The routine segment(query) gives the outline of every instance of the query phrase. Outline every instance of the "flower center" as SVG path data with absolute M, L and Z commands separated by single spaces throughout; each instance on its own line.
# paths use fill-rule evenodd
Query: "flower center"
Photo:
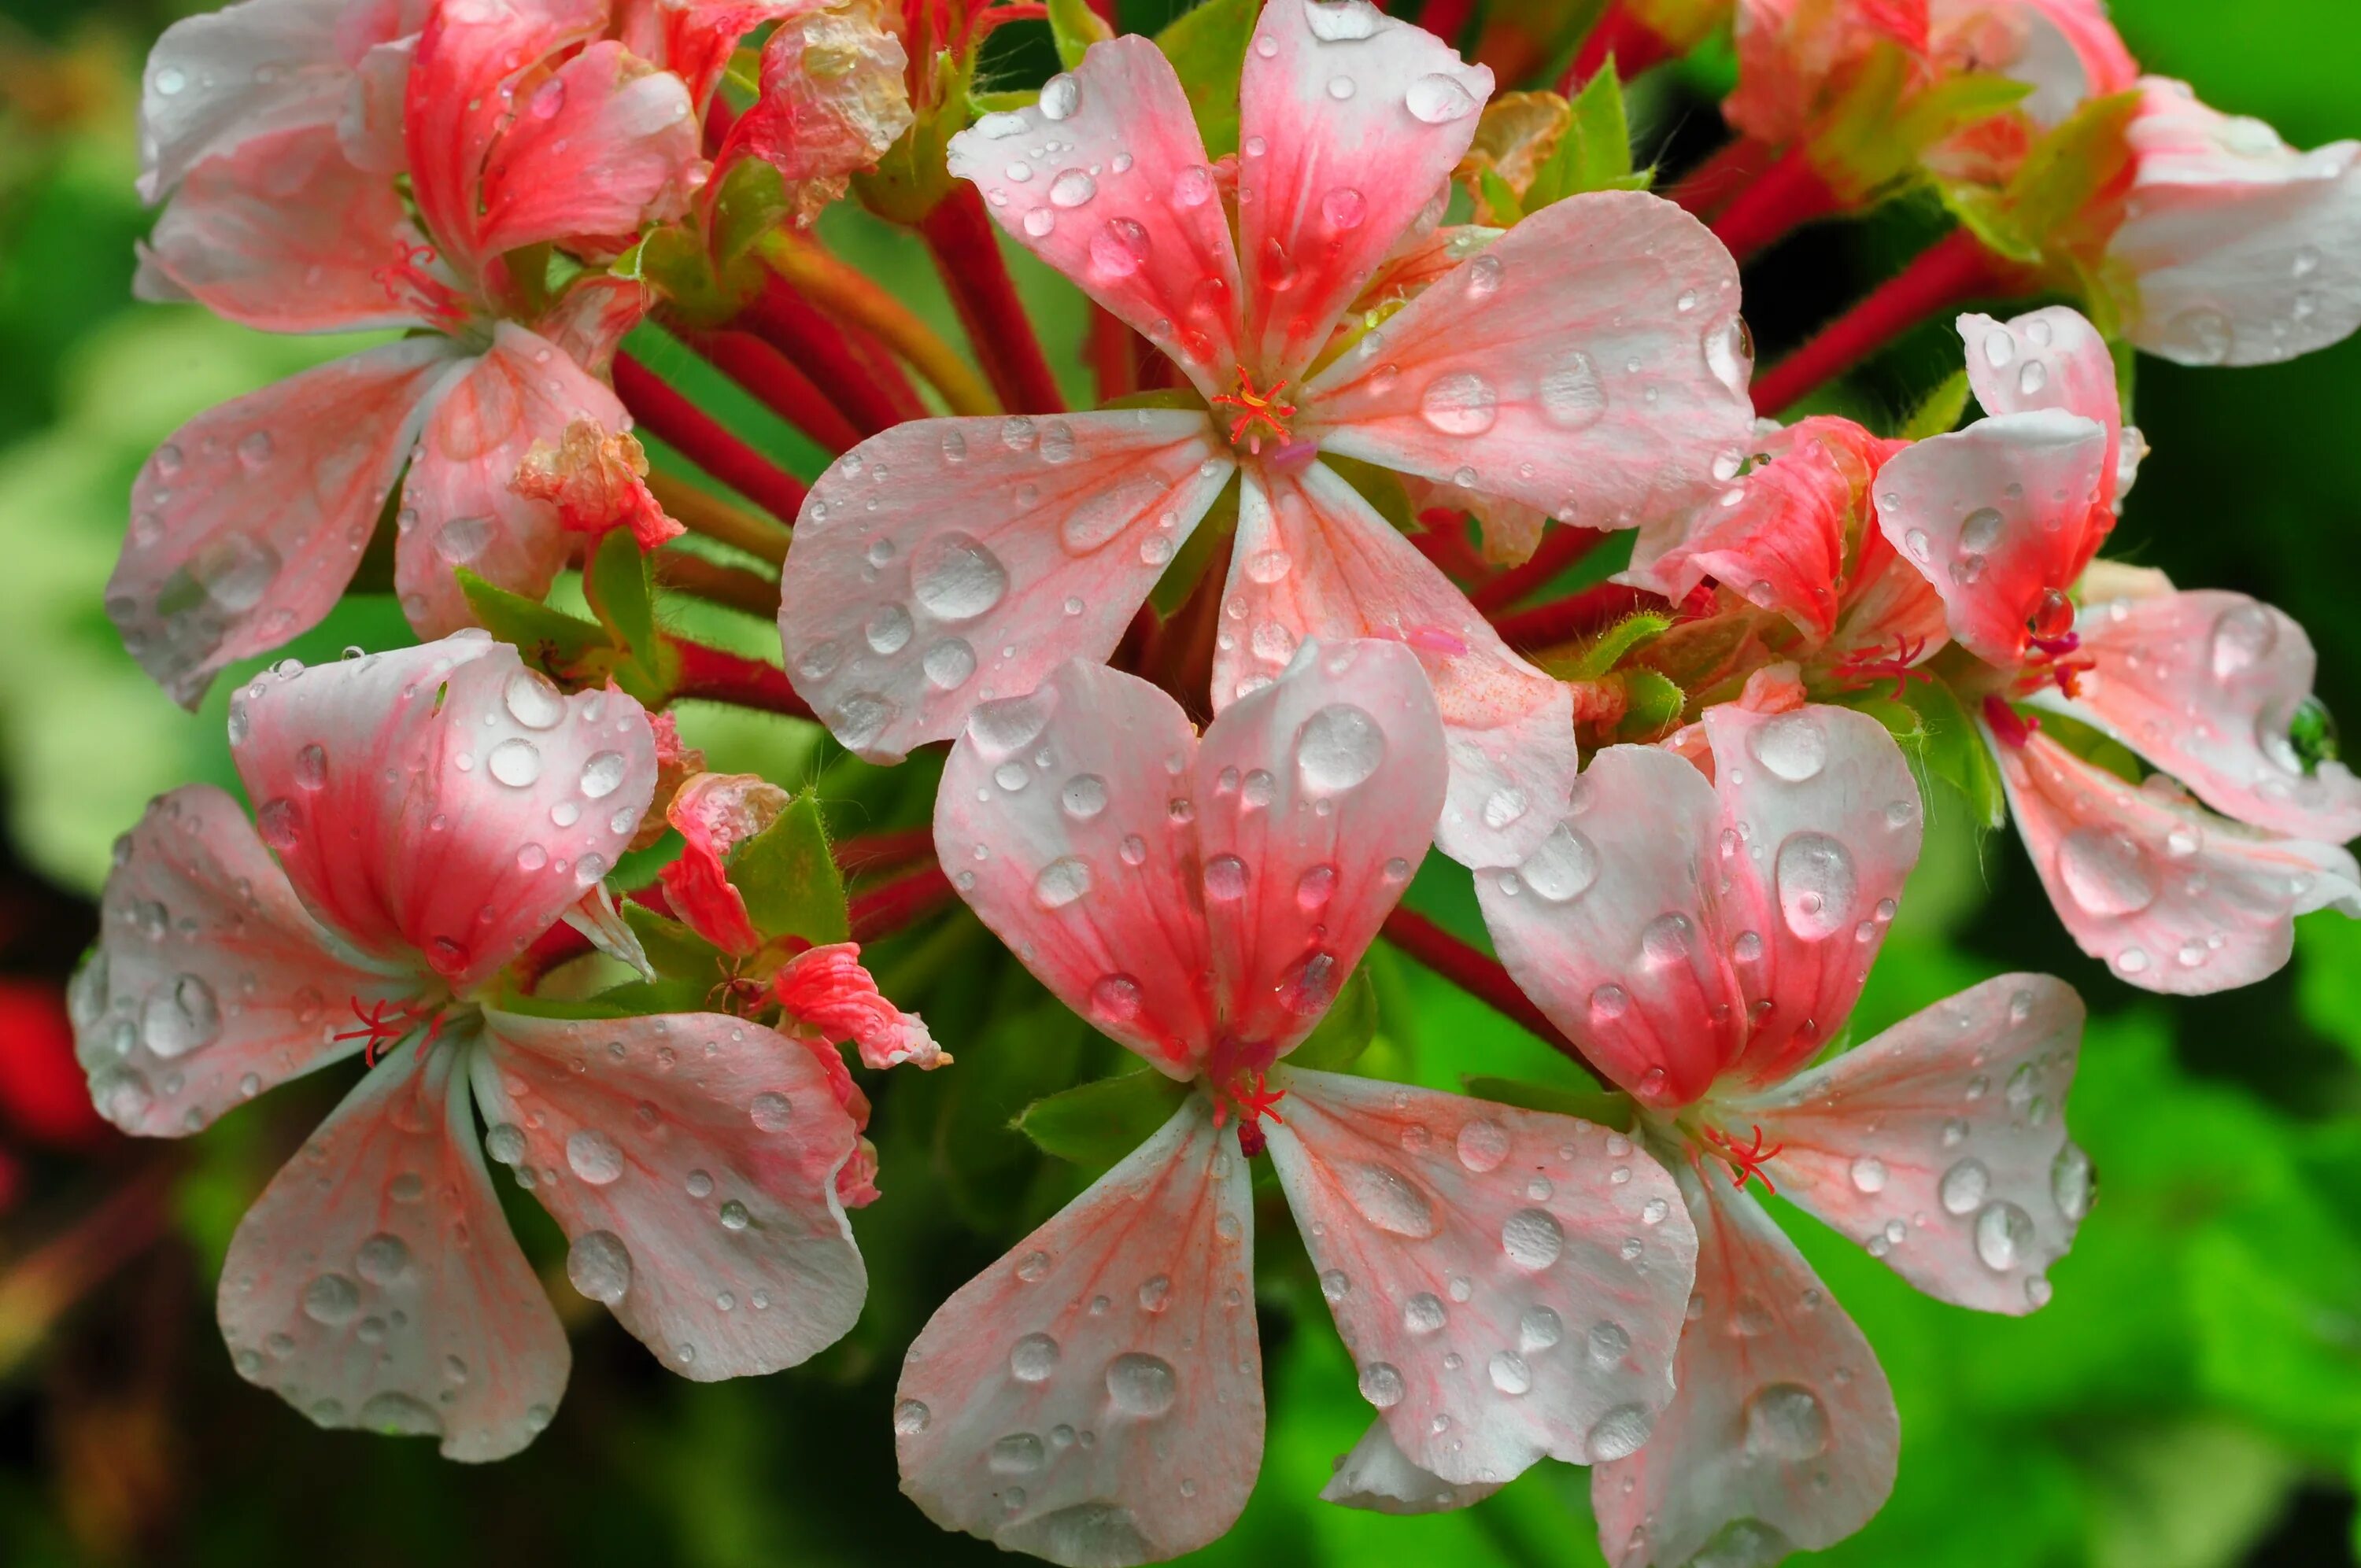
M 1237 1117 L 1240 1151 L 1250 1158 L 1262 1153 L 1267 1144 L 1259 1124 L 1264 1118 L 1284 1125 L 1276 1107 L 1287 1091 L 1268 1088 L 1266 1075 L 1276 1056 L 1269 1043 L 1243 1041 L 1225 1036 L 1210 1054 L 1204 1078 L 1213 1100 L 1213 1119 L 1216 1129 L 1225 1126 L 1234 1113 Z
M 348 1000 L 359 1026 L 336 1034 L 335 1040 L 365 1040 L 364 1064 L 373 1067 L 389 1047 L 423 1025 L 423 1032 L 417 1047 L 422 1058 L 438 1036 L 444 1022 L 444 1003 L 415 999 L 397 1002 L 381 998 L 366 1010 L 357 995 Z
M 1700 1134 L 1715 1155 L 1730 1167 L 1733 1187 L 1742 1189 L 1750 1179 L 1759 1179 L 1767 1193 L 1776 1194 L 1769 1175 L 1761 1168 L 1763 1164 L 1784 1151 L 1784 1145 L 1764 1146 L 1763 1131 L 1758 1124 L 1751 1126 L 1752 1143 L 1742 1145 L 1729 1134 L 1717 1127 L 1704 1126 Z
M 1288 379 L 1280 377 L 1266 390 L 1257 389 L 1248 370 L 1238 370 L 1235 392 L 1217 395 L 1210 400 L 1214 406 L 1236 411 L 1226 431 L 1231 444 L 1259 456 L 1266 439 L 1276 447 L 1285 447 L 1293 440 L 1286 422 L 1297 415 L 1297 406 L 1280 398 Z

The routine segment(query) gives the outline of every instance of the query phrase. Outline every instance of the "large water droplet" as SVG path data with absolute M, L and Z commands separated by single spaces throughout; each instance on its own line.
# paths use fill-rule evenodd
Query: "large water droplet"
M 1597 851 L 1586 837 L 1562 821 L 1519 870 L 1526 886 L 1544 900 L 1564 905 L 1579 896 L 1598 880 L 1600 867 Z
M 1055 1339 L 1045 1333 L 1034 1332 L 1019 1338 L 1011 1349 L 1008 1364 L 1010 1375 L 1021 1382 L 1038 1383 L 1045 1381 L 1054 1373 L 1060 1357 L 1060 1347 Z
M 1464 436 L 1480 434 L 1491 429 L 1498 418 L 1498 392 L 1489 381 L 1476 373 L 1463 371 L 1441 375 L 1428 384 L 1421 397 L 1420 414 L 1432 428 L 1443 433 Z
M 1379 14 L 1376 7 L 1365 0 L 1312 0 L 1304 8 L 1307 23 L 1314 37 L 1324 42 L 1341 42 L 1363 40 L 1372 36 L 1378 28 Z
M 541 752 L 533 742 L 520 738 L 504 740 L 493 749 L 488 760 L 488 770 L 498 782 L 511 787 L 522 788 L 530 786 L 539 778 L 542 767 Z
M 1587 1456 L 1594 1464 L 1625 1459 L 1641 1449 L 1653 1431 L 1654 1417 L 1644 1406 L 1634 1403 L 1617 1406 L 1605 1412 L 1586 1435 Z
M 2157 876 L 2147 851 L 2127 834 L 2118 829 L 2086 827 L 2070 831 L 2059 843 L 2056 861 L 2058 873 L 2072 901 L 2094 916 L 2121 916 L 2137 913 L 2154 902 L 2159 892 Z
M 1977 1255 L 1986 1266 L 1999 1273 L 2029 1265 L 2036 1240 L 2035 1227 L 2029 1216 L 2017 1205 L 2004 1199 L 1988 1204 L 1979 1212 L 1974 1223 L 1974 1240 Z
M 1478 106 L 1476 99 L 1455 77 L 1433 72 L 1411 82 L 1404 96 L 1407 112 L 1424 124 L 1438 125 L 1457 121 L 1476 112 Z
M 1805 831 L 1791 834 L 1779 849 L 1773 867 L 1778 894 L 1785 923 L 1797 937 L 1806 940 L 1822 940 L 1851 925 L 1851 912 L 1856 894 L 1856 878 L 1851 856 L 1839 841 L 1825 834 Z
M 1532 1272 L 1546 1268 L 1556 1261 L 1562 1251 L 1565 1238 L 1562 1225 L 1551 1213 L 1536 1207 L 1519 1210 L 1503 1222 L 1500 1240 L 1503 1251 L 1513 1263 Z
M 2210 642 L 2210 661 L 2215 678 L 2225 680 L 2247 671 L 2269 656 L 2279 640 L 2277 623 L 2269 611 L 2257 603 L 2241 603 L 2223 611 L 2213 624 Z
M 1386 753 L 1385 736 L 1375 719 L 1363 709 L 1349 704 L 1338 703 L 1323 707 L 1307 719 L 1298 736 L 1296 756 L 1300 775 L 1306 789 L 1332 795 L 1355 787 L 1371 776 L 1383 762 Z
M 503 689 L 504 703 L 514 720 L 531 729 L 544 730 L 556 727 L 566 716 L 566 701 L 549 678 L 537 670 L 521 669 L 511 674 Z
M 1811 1458 L 1826 1451 L 1828 1440 L 1827 1413 L 1819 1398 L 1808 1389 L 1794 1383 L 1775 1383 L 1760 1389 L 1746 1402 L 1744 1447 L 1749 1456 L 1792 1463 Z
M 1110 1398 L 1116 1409 L 1129 1415 L 1144 1418 L 1158 1417 L 1171 1408 L 1177 1397 L 1177 1377 L 1173 1366 L 1158 1356 L 1131 1351 L 1118 1355 L 1108 1365 L 1104 1378 Z
M 1949 1167 L 1939 1180 L 1938 1190 L 1938 1201 L 1947 1212 L 1955 1216 L 1963 1216 L 1973 1212 L 1984 1201 L 1990 1188 L 1990 1172 L 1982 1163 L 1973 1158 L 1964 1158 Z
M 628 769 L 627 761 L 620 752 L 609 751 L 595 754 L 586 762 L 579 784 L 580 792 L 589 799 L 603 799 L 620 787 Z
M 210 1045 L 220 1036 L 222 1021 L 218 1000 L 210 982 L 195 973 L 182 973 L 152 988 L 142 1004 L 139 1037 L 148 1052 L 169 1060 Z
M 1400 1401 L 1406 1391 L 1404 1380 L 1399 1369 L 1386 1362 L 1372 1362 L 1361 1366 L 1358 1382 L 1361 1393 L 1369 1403 L 1379 1409 L 1388 1409 Z
M 2088 1213 L 2093 1189 L 2092 1165 L 2087 1155 L 2077 1146 L 2070 1142 L 2062 1146 L 2053 1161 L 2051 1175 L 2052 1195 L 2060 1213 L 2069 1223 L 2077 1223 Z
M 1437 1228 L 1433 1204 L 1427 1194 L 1408 1177 L 1390 1167 L 1365 1162 L 1342 1162 L 1337 1172 L 1348 1201 L 1372 1225 L 1396 1234 L 1421 1238 L 1433 1235 Z
M 1577 350 L 1543 376 L 1538 387 L 1538 398 L 1545 419 L 1561 429 L 1581 430 L 1598 422 L 1607 411 L 1609 399 L 1591 358 Z
M 1456 1140 L 1456 1150 L 1462 1164 L 1470 1170 L 1480 1174 L 1494 1170 L 1506 1160 L 1510 1146 L 1510 1135 L 1499 1123 L 1488 1119 L 1478 1119 L 1464 1124 Z
M 1521 1396 L 1531 1389 L 1532 1382 L 1531 1371 L 1523 1358 L 1512 1352 L 1502 1351 L 1492 1354 L 1488 1369 L 1493 1386 L 1503 1395 Z
M 610 1135 L 597 1129 L 582 1128 L 568 1136 L 566 1147 L 568 1165 L 580 1179 L 593 1186 L 603 1186 L 615 1181 L 622 1174 L 623 1157 L 620 1146 Z
M 1828 749 L 1827 734 L 1818 718 L 1806 708 L 1774 717 L 1757 727 L 1749 738 L 1749 750 L 1764 767 L 1779 778 L 1793 783 L 1806 782 L 1817 775 L 1825 765 Z
M 324 1273 L 309 1282 L 302 1295 L 302 1307 L 306 1316 L 325 1326 L 339 1326 L 352 1321 L 359 1312 L 359 1290 L 349 1277 L 335 1273 Z
M 1054 860 L 1038 874 L 1034 890 L 1037 902 L 1045 909 L 1059 909 L 1073 903 L 1091 891 L 1092 874 L 1088 862 L 1079 858 L 1068 856 Z
M 971 620 L 988 611 L 1000 601 L 1007 588 L 1007 575 L 996 556 L 984 544 L 963 532 L 947 532 L 930 536 L 912 554 L 911 588 L 921 606 L 942 621 Z
M 586 1233 L 573 1240 L 569 1248 L 566 1266 L 569 1281 L 585 1297 L 611 1306 L 623 1299 L 632 1283 L 632 1260 L 622 1240 L 612 1232 L 601 1230 Z

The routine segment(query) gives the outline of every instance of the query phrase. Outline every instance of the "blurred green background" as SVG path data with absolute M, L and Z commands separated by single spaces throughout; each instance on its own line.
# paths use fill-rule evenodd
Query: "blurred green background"
M 874 1280 L 869 1315 L 848 1342 L 791 1375 L 707 1387 L 671 1378 L 605 1317 L 559 1288 L 577 1336 L 575 1381 L 555 1424 L 523 1457 L 484 1470 L 443 1464 L 426 1444 L 320 1431 L 232 1374 L 209 1310 L 216 1261 L 244 1205 L 338 1090 L 301 1084 L 176 1150 L 106 1142 L 79 1154 L 35 1154 L 25 1190 L 0 1217 L 0 1562 L 736 1564 L 984 1562 L 991 1548 L 936 1533 L 896 1492 L 886 1413 L 902 1348 L 938 1301 L 1075 1189 L 1077 1173 L 1035 1155 L 1005 1124 L 1029 1099 L 1115 1065 L 1114 1050 L 1043 995 L 961 915 L 873 950 L 889 990 L 938 1019 L 958 1068 L 877 1087 L 884 1200 L 855 1218 Z M 1848 1243 L 1788 1212 L 1793 1233 L 1880 1352 L 1904 1416 L 1902 1476 L 1884 1514 L 1828 1562 L 2180 1568 L 2350 1562 L 2361 1453 L 2361 929 L 2329 915 L 2303 922 L 2295 965 L 2263 986 L 2172 1003 L 2129 990 L 2073 951 L 2011 839 L 1976 842 L 1938 799 L 1927 853 L 1855 1025 L 1854 1038 L 2002 968 L 2048 969 L 2081 987 L 2093 1016 L 2068 1119 L 2100 1170 L 2103 1195 L 2039 1315 L 1996 1321 L 1925 1300 Z M 111 841 L 152 794 L 195 777 L 230 784 L 218 696 L 194 718 L 172 707 L 124 656 L 99 608 L 137 464 L 178 421 L 349 345 L 258 337 L 186 310 L 131 304 L 136 70 L 149 38 L 182 7 L 132 0 L 0 0 L 0 774 L 8 851 L 0 972 L 57 976 L 85 933 Z M 2361 713 L 2361 618 L 2351 610 L 2361 508 L 2361 342 L 2283 367 L 2234 372 L 2141 364 L 2135 415 L 2154 447 L 2111 553 L 2279 603 L 2312 630 L 2330 707 Z M 1484 1568 L 1597 1563 L 1584 1472 L 1547 1463 L 1472 1511 L 1406 1521 L 1331 1508 L 1312 1497 L 1368 1415 L 1288 1224 L 1262 1225 L 1261 1300 L 1273 1421 L 1261 1484 L 1240 1528 L 1193 1562 Z M 2123 0 L 2115 19 L 2138 57 L 2224 108 L 2264 116 L 2301 147 L 2361 133 L 2361 38 L 2349 0 Z M 1483 1009 L 1381 949 L 1382 1042 L 1369 1069 L 1450 1088 L 1473 1072 L 1565 1075 L 1557 1059 Z M 1898 263 L 1928 217 L 1908 208 L 1802 234 L 1749 271 L 1747 302 L 1765 363 Z M 823 780 L 843 832 L 924 820 L 933 782 L 922 764 L 884 773 L 845 763 L 807 728 L 693 709 L 683 725 L 720 766 Z M 1713 52 L 1634 93 L 1639 153 L 1678 168 L 1716 137 Z M 1896 346 L 1846 391 L 1866 416 L 1898 409 L 1957 361 L 1957 340 L 1938 323 Z M 930 269 L 905 239 L 841 209 L 824 232 L 955 332 Z M 357 598 L 291 651 L 308 659 L 408 639 L 389 599 Z M 1081 391 L 1073 295 L 1027 271 L 1052 354 Z M 1432 914 L 1475 934 L 1466 874 L 1431 863 L 1413 895 Z M 708 386 L 715 403 L 808 476 L 818 455 Z M 768 624 L 714 611 L 698 630 L 775 657 Z M 536 1261 L 558 1256 L 548 1222 L 519 1209 Z M 686 376 L 685 356 L 656 341 L 647 356 Z

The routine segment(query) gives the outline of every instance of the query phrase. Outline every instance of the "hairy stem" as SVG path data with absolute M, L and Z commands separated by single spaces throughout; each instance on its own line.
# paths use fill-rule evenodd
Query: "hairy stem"
M 1983 298 L 2013 291 L 2021 280 L 2017 269 L 1987 252 L 1970 231 L 1960 228 L 1928 248 L 1897 274 L 1754 381 L 1753 399 L 1758 414 L 1773 417 L 1829 380 L 1861 363 L 1911 328 L 1942 312 Z
M 1384 922 L 1381 935 L 1412 959 L 1527 1030 L 1604 1083 L 1606 1080 L 1574 1044 L 1525 996 L 1501 964 L 1423 916 L 1405 908 L 1397 908 Z
M 1539 650 L 1595 633 L 1644 607 L 1663 605 L 1660 598 L 1631 586 L 1609 582 L 1595 585 L 1575 594 L 1497 620 L 1494 629 L 1513 648 Z
M 1812 166 L 1800 147 L 1790 150 L 1733 196 L 1710 226 L 1737 261 L 1744 263 L 1802 225 L 1833 214 L 1841 209 L 1841 199 Z
M 1065 404 L 999 247 L 997 233 L 974 186 L 959 180 L 920 225 L 919 230 L 975 352 L 1002 402 L 1010 411 L 1032 413 L 1063 412 Z
M 895 379 L 892 383 L 853 345 L 842 328 L 793 290 L 785 280 L 773 275 L 736 317 L 733 324 L 769 344 L 818 384 L 826 388 L 858 433 L 865 438 L 925 410 L 890 360 L 884 367 Z M 909 400 L 906 410 L 901 399 L 906 393 Z
M 617 354 L 613 368 L 613 385 L 618 395 L 636 422 L 717 479 L 784 521 L 793 520 L 807 493 L 802 482 L 768 461 L 629 354 Z
M 750 333 L 729 330 L 703 331 L 675 325 L 675 335 L 784 421 L 834 455 L 859 443 L 862 433 L 840 407 L 781 351 Z
M 776 617 L 781 594 L 776 577 L 722 564 L 686 551 L 667 548 L 653 556 L 655 579 L 664 587 L 766 620 Z
M 749 554 L 775 566 L 784 562 L 792 535 L 790 530 L 779 522 L 739 508 L 677 477 L 658 472 L 651 474 L 645 482 L 668 514 L 692 532 Z
M 672 692 L 675 700 L 692 699 L 708 701 L 802 718 L 813 718 L 810 708 L 794 690 L 784 671 L 779 667 L 685 639 L 669 636 L 665 639 L 678 657 L 678 674 Z
M 760 244 L 763 259 L 802 294 L 842 322 L 875 334 L 913 367 L 939 394 L 954 414 L 988 415 L 1003 411 L 992 392 L 948 343 L 880 285 L 810 242 L 775 231 Z

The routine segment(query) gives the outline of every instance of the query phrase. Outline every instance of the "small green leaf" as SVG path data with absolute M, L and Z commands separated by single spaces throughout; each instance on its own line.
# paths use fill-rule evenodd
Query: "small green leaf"
M 1478 181 L 1487 209 L 1486 218 L 1492 225 L 1504 227 L 1514 225 L 1524 215 L 1524 211 L 1516 194 L 1506 180 L 1495 169 L 1486 168 L 1478 171 Z
M 645 887 L 655 881 L 663 866 L 676 858 L 684 847 L 684 841 L 677 831 L 668 828 L 662 836 L 643 850 L 628 850 L 620 856 L 606 880 L 608 885 L 618 896 Z
M 1332 452 L 1323 452 L 1321 458 L 1399 532 L 1407 534 L 1420 528 L 1406 491 L 1395 471 Z
M 1154 42 L 1173 66 L 1190 103 L 1209 157 L 1217 159 L 1238 150 L 1238 88 L 1245 53 L 1260 10 L 1260 0 L 1211 0 L 1181 14 L 1155 37 Z
M 626 900 L 620 903 L 620 912 L 660 976 L 672 979 L 693 980 L 708 986 L 718 982 L 727 971 L 727 962 L 720 951 L 685 925 L 660 915 L 643 905 Z
M 1069 1162 L 1096 1168 L 1111 1165 L 1137 1147 L 1166 1123 L 1191 1091 L 1191 1087 L 1150 1068 L 1088 1083 L 1033 1102 L 1012 1124 L 1042 1150 Z
M 1953 373 L 1937 387 L 1914 409 L 1895 433 L 1898 438 L 1916 442 L 1949 433 L 1956 428 L 1966 409 L 1971 388 L 1964 369 Z
M 653 582 L 649 562 L 630 528 L 609 528 L 598 542 L 586 570 L 583 583 L 586 598 L 615 641 L 653 680 L 658 663 L 653 602 Z
M 2139 784 L 2146 773 L 2136 755 L 2123 744 L 2094 727 L 2063 714 L 2044 710 L 2039 718 L 2044 730 L 2070 752 L 2131 784 Z
M 1376 990 L 1365 966 L 1356 969 L 1316 1028 L 1285 1059 L 1287 1065 L 1319 1070 L 1344 1071 L 1368 1048 L 1379 1021 Z
M 1604 190 L 1646 189 L 1653 181 L 1652 171 L 1634 173 L 1627 115 L 1618 72 L 1602 67 L 1569 104 L 1571 122 L 1525 193 L 1525 211 L 1532 212 L 1573 195 Z
M 1565 673 L 1565 678 L 1596 680 L 1609 674 L 1630 653 L 1664 635 L 1674 623 L 1669 616 L 1642 612 L 1629 617 L 1601 633 L 1579 656 Z
M 634 698 L 645 704 L 659 704 L 665 696 L 658 683 L 621 652 L 605 629 L 491 585 L 462 566 L 455 575 L 477 620 L 497 638 L 516 647 L 524 662 L 574 685 L 601 684 L 610 677 Z
M 752 925 L 767 938 L 791 935 L 817 945 L 845 941 L 850 935 L 843 882 L 832 857 L 816 794 L 807 789 L 760 833 L 737 846 L 725 866 L 729 879 L 743 898 Z
M 1686 695 L 1678 685 L 1659 672 L 1642 667 L 1625 672 L 1626 709 L 1616 731 L 1620 740 L 1644 740 L 1657 738 L 1678 723 L 1686 706 Z
M 2098 192 L 2112 183 L 2131 158 L 2125 132 L 2144 96 L 2137 89 L 2085 102 L 2065 121 L 2033 145 L 2009 186 L 2005 198 L 2018 232 L 2046 242 L 2082 212 Z
M 1113 38 L 1113 29 L 1088 6 L 1085 0 L 1048 0 L 1048 16 L 1056 50 L 1063 70 L 1071 71 L 1080 65 L 1090 45 Z
M 1908 682 L 1900 700 L 1918 716 L 1926 740 L 1921 757 L 1928 772 L 1956 786 L 1967 799 L 1974 824 L 1983 829 L 1997 829 L 2008 819 L 2006 799 L 2000 774 L 1981 730 L 1948 684 L 1937 681 Z
M 1536 1111 L 1567 1115 L 1611 1128 L 1629 1129 L 1634 1123 L 1634 1106 L 1629 1096 L 1608 1090 L 1577 1090 L 1536 1084 L 1499 1077 L 1471 1076 L 1463 1080 L 1466 1092 L 1475 1098 Z
M 1240 482 L 1234 475 L 1159 578 L 1149 596 L 1149 603 L 1159 617 L 1168 620 L 1179 611 L 1198 587 L 1216 549 L 1235 532 Z

